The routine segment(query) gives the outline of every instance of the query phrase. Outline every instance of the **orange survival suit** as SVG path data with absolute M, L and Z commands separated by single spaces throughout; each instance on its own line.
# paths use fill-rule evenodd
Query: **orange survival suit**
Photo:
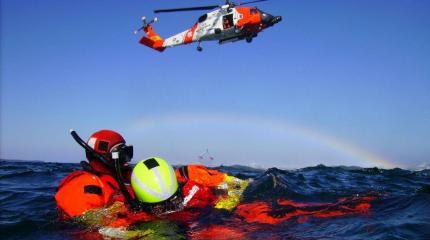
M 116 201 L 124 202 L 125 200 L 121 192 L 118 184 L 110 171 L 98 162 L 91 162 L 92 168 L 84 167 L 85 170 L 78 170 L 73 172 L 67 176 L 60 182 L 55 195 L 55 199 L 57 203 L 57 207 L 66 215 L 63 217 L 75 217 L 83 214 L 88 210 L 106 207 Z M 128 174 L 128 180 L 130 175 Z M 129 192 L 132 193 L 131 189 Z

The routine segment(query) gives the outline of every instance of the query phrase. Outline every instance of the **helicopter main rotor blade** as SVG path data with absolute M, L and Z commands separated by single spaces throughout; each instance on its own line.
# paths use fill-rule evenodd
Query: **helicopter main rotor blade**
M 236 5 L 242 6 L 241 5 L 251 4 L 254 3 L 263 2 L 270 1 L 268 0 L 256 0 L 254 1 L 242 2 Z
M 163 13 L 170 12 L 187 11 L 205 10 L 211 10 L 219 7 L 219 5 L 213 5 L 211 6 L 204 6 L 194 7 L 182 8 L 166 9 L 162 9 L 154 10 L 154 13 Z

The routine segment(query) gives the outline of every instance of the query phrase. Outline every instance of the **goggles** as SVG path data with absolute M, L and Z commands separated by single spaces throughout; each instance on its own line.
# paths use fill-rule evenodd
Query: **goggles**
M 133 157 L 133 147 L 132 145 L 128 146 L 124 144 L 122 144 L 112 148 L 111 153 L 112 160 L 113 159 L 119 159 L 120 163 L 124 164 L 130 162 Z

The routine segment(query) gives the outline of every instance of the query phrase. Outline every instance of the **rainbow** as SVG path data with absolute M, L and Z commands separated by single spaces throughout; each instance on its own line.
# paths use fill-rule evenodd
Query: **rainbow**
M 287 132 L 296 136 L 319 144 L 332 151 L 343 154 L 373 166 L 385 168 L 403 167 L 376 154 L 328 134 L 324 134 L 316 130 L 295 125 L 285 121 L 278 120 L 253 116 L 220 114 L 206 114 L 196 113 L 188 114 L 183 113 L 179 114 L 161 115 L 159 116 L 147 117 L 139 119 L 131 125 L 139 129 L 147 129 L 166 126 L 182 126 L 185 124 L 213 124 L 248 125 L 257 126 L 262 129 L 280 132 Z

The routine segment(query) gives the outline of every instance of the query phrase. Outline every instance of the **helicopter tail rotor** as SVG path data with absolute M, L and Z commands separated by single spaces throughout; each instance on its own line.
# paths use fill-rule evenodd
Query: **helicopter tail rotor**
M 134 34 L 139 34 L 137 33 L 143 30 L 150 25 L 156 22 L 158 22 L 158 17 L 156 17 L 152 20 L 148 22 L 147 21 L 146 17 L 144 16 L 141 17 L 142 23 L 142 27 L 134 31 Z

